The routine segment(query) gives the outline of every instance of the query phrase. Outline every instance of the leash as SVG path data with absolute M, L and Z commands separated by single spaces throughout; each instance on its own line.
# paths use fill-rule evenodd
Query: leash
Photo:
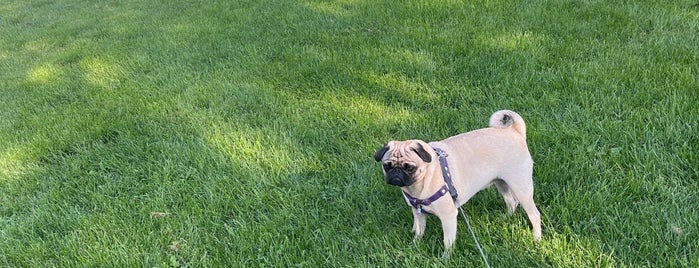
M 474 240 L 476 245 L 487 268 L 490 268 L 490 266 L 486 256 L 481 246 L 480 245 L 478 240 L 472 228 L 469 220 L 462 207 L 459 207 L 460 210 L 469 230 Z
M 437 154 L 439 159 L 442 170 L 443 176 L 447 187 L 454 202 L 456 202 L 458 195 L 454 186 L 453 185 L 451 175 L 449 170 L 447 158 L 448 154 L 441 149 L 436 147 L 433 147 Z M 478 240 L 467 216 L 462 207 L 455 203 L 459 208 L 470 232 L 480 253 L 487 268 L 490 268 L 490 266 L 486 256 Z

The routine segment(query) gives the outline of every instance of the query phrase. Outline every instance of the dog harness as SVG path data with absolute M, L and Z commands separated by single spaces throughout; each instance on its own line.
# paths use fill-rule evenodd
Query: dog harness
M 417 209 L 418 214 L 422 213 L 422 206 L 429 206 L 433 202 L 437 200 L 449 192 L 453 200 L 455 201 L 458 195 L 453 185 L 448 165 L 447 156 L 446 152 L 439 148 L 433 147 L 438 156 L 444 179 L 445 183 L 435 194 L 426 199 L 420 199 L 413 197 L 404 191 L 403 192 L 405 197 L 413 207 Z

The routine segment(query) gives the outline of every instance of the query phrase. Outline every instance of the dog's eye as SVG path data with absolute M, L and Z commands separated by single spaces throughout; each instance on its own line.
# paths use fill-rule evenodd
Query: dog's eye
M 392 169 L 392 165 L 390 163 L 387 163 L 383 164 L 383 166 L 384 170 L 388 171 L 388 170 Z
M 404 170 L 410 172 L 412 172 L 416 170 L 416 166 L 408 164 L 404 164 L 403 167 Z

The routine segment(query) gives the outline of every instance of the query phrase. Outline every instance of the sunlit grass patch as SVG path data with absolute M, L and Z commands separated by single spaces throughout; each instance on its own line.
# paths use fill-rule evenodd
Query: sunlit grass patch
M 509 217 L 497 191 L 491 188 L 477 195 L 465 205 L 493 267 L 698 266 L 697 193 L 697 120 L 699 97 L 698 13 L 692 2 L 513 1 L 373 1 L 351 0 L 327 1 L 114 1 L 4 1 L 0 7 L 0 167 L 0 266 L 228 267 L 233 266 L 382 267 L 476 267 L 482 262 L 464 223 L 459 220 L 459 234 L 451 259 L 441 261 L 442 237 L 438 219 L 430 216 L 426 236 L 412 243 L 410 212 L 398 189 L 386 185 L 372 154 L 390 139 L 436 140 L 485 126 L 492 111 L 514 109 L 527 121 L 529 147 L 535 161 L 535 199 L 545 222 L 542 242 L 534 243 L 526 216 L 521 210 Z
M 224 125 L 214 126 L 208 130 L 207 140 L 211 143 L 213 147 L 223 152 L 236 163 L 242 165 L 250 165 L 244 168 L 249 168 L 270 176 L 276 177 L 289 174 L 297 173 L 303 170 L 308 164 L 307 156 L 303 154 L 303 149 L 297 147 L 291 142 L 285 140 L 286 135 L 272 129 L 267 131 L 260 129 L 255 129 L 246 127 L 228 126 Z
M 94 58 L 86 59 L 80 62 L 86 81 L 95 86 L 103 88 L 112 89 L 119 86 L 121 80 L 125 74 L 123 68 L 118 64 L 106 59 Z
M 14 179 L 22 177 L 29 168 L 28 163 L 30 163 L 31 158 L 26 155 L 25 151 L 17 148 L 5 148 L 0 155 L 0 178 L 7 181 L 7 180 Z
M 53 65 L 49 64 L 45 64 L 31 69 L 27 75 L 27 79 L 29 82 L 41 84 L 53 83 L 60 79 L 63 72 L 60 67 Z

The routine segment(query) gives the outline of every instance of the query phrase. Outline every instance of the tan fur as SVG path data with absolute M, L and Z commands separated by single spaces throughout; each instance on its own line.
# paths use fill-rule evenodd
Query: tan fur
M 524 208 L 533 227 L 534 240 L 541 240 L 541 223 L 540 214 L 534 202 L 533 195 L 534 190 L 532 177 L 533 163 L 526 142 L 526 127 L 522 117 L 513 111 L 503 110 L 494 113 L 490 119 L 490 127 L 461 134 L 436 142 L 426 143 L 420 140 L 392 141 L 387 144 L 388 149 L 381 159 L 381 162 L 400 166 L 404 163 L 409 163 L 418 167 L 413 177 L 415 182 L 409 186 L 401 187 L 403 191 L 418 199 L 426 199 L 444 185 L 444 181 L 438 157 L 432 147 L 440 148 L 446 152 L 454 186 L 459 194 L 455 204 L 448 194 L 442 197 L 428 206 L 424 206 L 423 210 L 433 214 L 440 219 L 443 229 L 445 250 L 450 249 L 456 238 L 458 207 L 465 203 L 480 190 L 494 184 L 505 199 L 509 212 L 513 213 L 519 203 Z M 414 223 L 412 229 L 418 239 L 424 234 L 427 214 L 418 212 L 413 208 Z M 412 150 L 420 146 L 432 156 L 432 162 L 424 161 Z

